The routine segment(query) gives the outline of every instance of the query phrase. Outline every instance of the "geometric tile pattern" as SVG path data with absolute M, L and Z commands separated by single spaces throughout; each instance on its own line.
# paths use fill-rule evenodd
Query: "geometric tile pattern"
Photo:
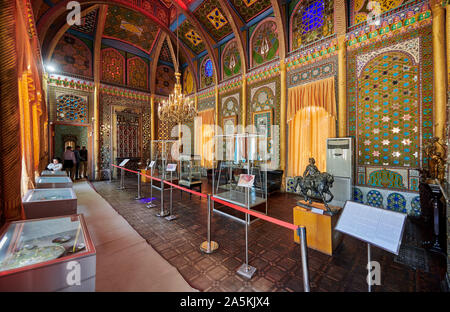
M 66 122 L 85 123 L 89 123 L 88 118 L 88 107 L 86 99 L 78 96 L 67 94 L 69 95 L 62 95 L 58 97 L 56 102 L 57 116 L 57 120 Z
M 214 40 L 218 41 L 228 35 L 232 33 L 232 29 L 230 25 L 220 9 L 220 5 L 218 0 L 205 0 L 194 12 L 195 16 L 202 25 L 213 38 Z
M 288 88 L 303 84 L 327 78 L 331 76 L 335 76 L 337 73 L 337 60 L 335 57 L 328 59 L 324 62 L 313 63 L 312 65 L 303 66 L 298 69 L 288 72 Z
M 93 34 L 95 30 L 96 26 L 97 12 L 99 10 L 94 10 L 92 11 L 85 15 L 87 16 L 81 18 L 81 25 L 72 25 L 71 29 L 88 34 Z
M 171 63 L 173 63 L 171 52 L 168 44 L 167 39 L 165 39 L 160 52 L 159 59 L 166 62 Z
M 398 212 L 406 213 L 407 212 L 406 205 L 406 201 L 403 195 L 402 195 L 398 193 L 392 193 L 388 196 L 387 201 L 387 208 L 388 210 L 392 210 Z
M 70 73 L 87 77 L 92 77 L 92 55 L 90 50 L 84 41 L 66 33 L 59 41 L 55 48 L 52 58 L 52 61 L 57 65 L 57 69 L 59 72 Z
M 364 203 L 363 195 L 362 191 L 358 188 L 355 187 L 353 190 L 353 200 L 359 203 Z
M 194 31 L 195 27 L 187 20 L 185 20 L 185 21 L 181 23 L 178 29 L 180 36 L 180 38 L 196 55 L 205 50 L 205 45 L 202 41 L 198 34 Z
M 412 209 L 411 214 L 414 216 L 420 216 L 421 214 L 420 196 L 416 196 L 411 202 L 411 207 Z
M 383 198 L 380 192 L 376 190 L 372 190 L 368 192 L 366 196 L 366 204 L 372 206 L 382 208 L 383 204 Z
M 128 85 L 134 87 L 142 89 L 148 89 L 148 66 L 146 62 L 141 58 L 136 56 L 127 60 L 128 68 L 127 72 L 128 76 Z
M 334 9 L 334 1 L 314 0 L 308 0 L 304 1 L 299 1 L 291 18 L 291 27 L 290 27 L 292 42 L 292 50 L 295 50 L 303 46 L 332 35 L 334 31 L 334 21 L 333 17 Z
M 119 51 L 112 48 L 108 48 L 101 51 L 102 81 L 114 83 L 123 85 L 125 82 L 125 59 L 123 55 Z

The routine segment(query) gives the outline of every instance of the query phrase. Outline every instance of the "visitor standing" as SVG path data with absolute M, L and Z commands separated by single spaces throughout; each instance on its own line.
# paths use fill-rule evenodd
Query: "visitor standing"
M 75 177 L 74 166 L 75 166 L 77 162 L 76 159 L 74 152 L 72 150 L 71 146 L 67 146 L 66 149 L 66 150 L 63 155 L 63 167 L 65 170 L 68 176 L 71 177 L 74 181 Z
M 80 155 L 80 167 L 82 178 L 86 178 L 87 180 L 87 166 L 88 152 L 85 146 L 83 146 L 79 153 Z
M 76 146 L 75 150 L 74 152 L 76 161 L 75 168 L 75 178 L 76 180 L 80 179 L 80 171 L 79 173 L 80 165 L 80 146 Z

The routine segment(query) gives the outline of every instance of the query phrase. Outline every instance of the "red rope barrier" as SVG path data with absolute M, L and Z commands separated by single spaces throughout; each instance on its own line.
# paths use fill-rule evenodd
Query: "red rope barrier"
M 275 224 L 281 226 L 290 230 L 297 230 L 298 226 L 266 215 L 261 213 L 256 212 L 228 202 L 211 196 L 212 200 L 226 206 L 242 212 L 248 214 L 252 215 L 256 217 Z M 207 194 L 202 193 L 191 190 L 172 183 L 167 181 L 163 181 L 163 183 L 195 195 L 200 196 L 207 199 Z M 145 174 L 112 164 L 112 166 L 121 169 L 141 175 L 154 180 L 160 181 L 162 180 Z
M 234 209 L 238 210 L 244 213 L 249 214 L 267 221 L 283 227 L 292 230 L 297 230 L 298 226 L 266 215 L 261 213 L 256 212 L 228 202 L 217 198 L 215 197 L 211 197 L 212 200 Z

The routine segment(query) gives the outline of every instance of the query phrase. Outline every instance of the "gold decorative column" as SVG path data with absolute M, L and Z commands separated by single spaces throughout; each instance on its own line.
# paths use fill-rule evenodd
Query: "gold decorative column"
M 446 14 L 446 46 L 447 64 L 447 86 L 449 87 L 450 79 L 450 4 L 447 4 L 446 8 L 445 6 Z M 450 91 L 450 88 L 447 89 L 449 89 Z
M 153 93 L 151 96 L 151 103 L 150 101 L 151 107 L 151 140 L 156 140 L 156 124 L 157 120 L 156 119 L 155 103 L 155 96 Z
M 435 93 L 434 95 L 435 99 L 434 114 L 434 135 L 445 142 L 446 111 L 446 95 L 447 83 L 446 78 L 447 76 L 446 63 L 445 44 L 444 9 L 439 2 L 432 7 L 432 36 L 433 52 L 434 86 Z M 441 149 L 440 152 L 444 152 Z
M 339 35 L 338 38 L 338 137 L 347 137 L 347 90 L 346 59 L 346 42 L 345 35 Z
M 215 123 L 217 127 L 219 124 L 219 90 L 217 85 L 216 83 L 215 90 Z
M 16 10 L 16 1 L 4 0 L 0 0 L 0 39 L 0 81 L 0 96 L 1 100 L 0 111 L 0 218 L 0 226 L 6 221 L 12 221 L 21 219 L 22 210 L 21 199 L 21 175 L 22 169 L 20 127 L 20 115 L 18 89 L 17 56 L 16 51 L 16 22 L 15 18 L 22 18 Z M 26 40 L 29 38 L 24 38 L 21 40 Z
M 286 113 L 287 99 L 287 84 L 286 65 L 283 59 L 280 62 L 280 70 L 281 88 L 280 111 L 280 169 L 283 170 L 282 187 L 282 191 L 286 190 L 285 189 L 286 164 L 286 129 L 287 117 Z
M 247 81 L 246 76 L 244 73 L 242 76 L 242 98 L 241 102 L 242 110 L 242 127 L 245 134 L 245 128 L 247 125 L 247 119 L 246 121 L 247 115 Z

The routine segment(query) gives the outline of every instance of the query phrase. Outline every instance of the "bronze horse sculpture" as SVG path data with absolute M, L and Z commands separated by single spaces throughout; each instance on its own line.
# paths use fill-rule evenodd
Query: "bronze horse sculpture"
M 330 174 L 325 172 L 321 174 L 315 165 L 315 160 L 312 158 L 310 158 L 310 163 L 307 167 L 305 171 L 304 176 L 298 176 L 294 178 L 295 180 L 294 189 L 297 193 L 298 186 L 300 186 L 300 193 L 304 198 L 305 201 L 311 204 L 313 199 L 321 200 L 327 209 L 327 212 L 332 213 L 331 209 L 329 208 L 328 203 L 332 201 L 334 197 L 330 190 L 332 186 L 334 181 L 334 177 Z M 327 194 L 329 198 L 325 198 Z

